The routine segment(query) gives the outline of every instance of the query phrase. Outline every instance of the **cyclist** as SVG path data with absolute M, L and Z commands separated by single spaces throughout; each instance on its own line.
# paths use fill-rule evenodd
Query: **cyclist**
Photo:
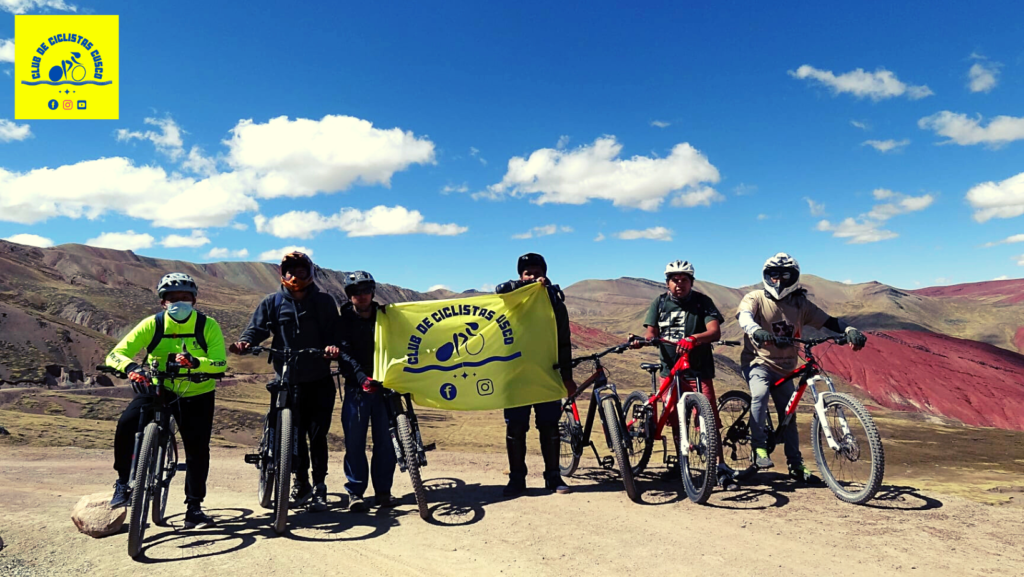
M 652 301 L 644 321 L 646 329 L 645 340 L 663 338 L 680 343 L 676 345 L 659 344 L 660 373 L 663 378 L 669 376 L 681 353 L 688 352 L 691 368 L 700 378 L 703 393 L 712 407 L 717 427 L 721 426 L 713 380 L 715 376 L 715 366 L 711 343 L 721 338 L 721 328 L 724 318 L 710 297 L 693 289 L 696 268 L 688 261 L 677 260 L 667 264 L 664 272 L 667 290 Z M 729 491 L 737 488 L 733 471 L 725 464 L 720 446 L 717 476 L 718 484 Z M 680 438 L 678 418 L 672 424 L 674 437 Z M 636 342 L 632 348 L 639 348 L 642 343 Z
M 238 341 L 231 346 L 231 352 L 240 354 L 253 345 L 273 335 L 272 348 L 306 349 L 313 348 L 326 350 L 323 359 L 305 358 L 289 368 L 289 380 L 298 390 L 297 405 L 294 409 L 299 432 L 297 461 L 293 465 L 294 480 L 291 496 L 291 507 L 300 507 L 312 499 L 311 510 L 320 511 L 327 510 L 328 438 L 336 395 L 330 368 L 330 359 L 338 358 L 342 372 L 358 374 L 360 382 L 365 379 L 362 370 L 342 348 L 342 344 L 338 339 L 338 309 L 333 297 L 319 289 L 314 280 L 316 269 L 308 255 L 296 251 L 285 255 L 281 262 L 281 287 L 278 292 L 266 296 L 253 313 L 249 324 Z M 276 373 L 280 376 L 284 359 L 271 355 Z M 313 485 L 309 484 L 309 472 L 311 459 Z
M 370 507 L 363 497 L 368 484 L 368 477 L 372 480 L 376 506 L 383 508 L 394 506 L 390 493 L 396 464 L 396 459 L 390 435 L 390 424 L 384 397 L 377 382 L 362 383 L 353 375 L 345 380 L 345 391 L 341 415 L 346 447 L 344 466 L 347 479 L 346 490 L 349 494 L 349 510 L 356 512 L 366 512 Z M 349 301 L 340 308 L 340 339 L 351 347 L 353 356 L 362 367 L 374 366 L 376 312 L 381 306 L 374 300 L 376 284 L 370 272 L 356 271 L 346 276 L 344 290 Z M 372 464 L 368 466 L 366 455 L 366 441 L 368 428 L 372 430 L 373 447 Z
M 543 256 L 535 253 L 528 253 L 519 257 L 517 267 L 520 278 L 502 283 L 496 287 L 496 293 L 500 294 L 510 292 L 533 282 L 539 282 L 546 286 L 554 309 L 557 333 L 559 371 L 568 395 L 575 394 L 577 386 L 573 379 L 571 363 L 571 335 L 568 313 L 564 303 L 564 295 L 556 285 L 552 286 L 547 276 L 547 265 Z M 561 414 L 561 403 L 556 400 L 532 405 L 544 463 L 545 488 L 561 494 L 568 493 L 570 489 L 561 478 L 559 468 L 560 437 L 558 424 Z M 503 491 L 504 496 L 517 496 L 525 491 L 527 470 L 525 459 L 527 450 L 526 443 L 531 405 L 503 409 L 506 425 L 506 445 L 510 467 L 510 481 Z
M 160 371 L 166 370 L 166 362 L 176 362 L 184 367 L 205 373 L 222 373 L 227 369 L 223 335 L 217 321 L 194 309 L 198 292 L 197 284 L 188 274 L 174 272 L 166 275 L 158 282 L 157 292 L 164 311 L 144 319 L 118 343 L 106 358 L 106 364 L 127 374 L 135 393 L 145 393 L 150 383 L 133 359 L 142 349 L 147 351 L 147 365 L 156 360 Z M 188 464 L 185 480 L 186 510 L 184 528 L 202 528 L 214 525 L 214 520 L 202 511 L 201 504 L 206 494 L 215 399 L 215 381 L 211 379 L 197 383 L 181 379 L 164 379 L 162 393 L 176 421 Z M 137 429 L 141 412 L 150 401 L 143 396 L 136 396 L 119 418 L 115 434 L 115 469 L 118 475 L 110 505 L 115 508 L 128 504 L 130 490 L 128 484 Z
M 745 334 L 741 361 L 742 371 L 750 389 L 752 403 L 750 416 L 752 445 L 757 469 L 771 469 L 774 465 L 767 452 L 767 433 L 765 426 L 768 410 L 767 399 L 770 391 L 780 419 L 784 418 L 787 403 L 797 387 L 792 380 L 787 380 L 777 386 L 770 386 L 797 367 L 798 361 L 798 349 L 780 338 L 801 338 L 804 326 L 844 333 L 855 351 L 862 349 L 868 339 L 861 331 L 826 313 L 807 298 L 807 290 L 800 285 L 800 268 L 798 262 L 788 254 L 781 252 L 766 260 L 763 266 L 763 290 L 752 291 L 744 296 L 739 306 L 737 316 L 741 328 Z M 803 464 L 794 412 L 793 420 L 784 432 L 785 453 L 791 477 L 801 482 L 817 484 L 821 480 Z

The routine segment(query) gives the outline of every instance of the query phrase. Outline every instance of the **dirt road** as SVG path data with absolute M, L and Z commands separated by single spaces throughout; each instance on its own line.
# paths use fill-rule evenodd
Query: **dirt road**
M 97 540 L 78 533 L 69 519 L 71 508 L 83 494 L 109 490 L 113 479 L 108 452 L 67 448 L 0 448 L 0 575 L 171 575 L 175 576 L 288 575 L 440 575 L 615 576 L 665 573 L 672 575 L 1024 575 L 1024 522 L 1021 508 L 987 506 L 957 498 L 889 486 L 869 508 L 839 503 L 827 489 L 797 488 L 780 476 L 769 476 L 769 483 L 730 493 L 715 492 L 708 506 L 700 507 L 679 498 L 676 482 L 646 476 L 639 481 L 645 504 L 629 503 L 616 476 L 597 468 L 591 458 L 570 482 L 576 490 L 568 496 L 548 495 L 536 488 L 517 500 L 502 499 L 506 465 L 501 454 L 432 453 L 424 473 L 429 482 L 433 519 L 428 523 L 416 515 L 407 475 L 396 474 L 395 494 L 405 496 L 398 508 L 361 514 L 345 512 L 341 459 L 334 455 L 329 479 L 331 511 L 321 513 L 300 512 L 290 517 L 291 534 L 276 537 L 268 524 L 268 513 L 255 503 L 255 469 L 242 462 L 243 450 L 216 449 L 214 453 L 206 507 L 220 524 L 216 529 L 183 531 L 182 481 L 176 478 L 172 490 L 171 520 L 177 528 L 149 528 L 141 562 L 128 559 L 125 533 Z M 540 462 L 532 459 L 530 484 L 539 485 Z

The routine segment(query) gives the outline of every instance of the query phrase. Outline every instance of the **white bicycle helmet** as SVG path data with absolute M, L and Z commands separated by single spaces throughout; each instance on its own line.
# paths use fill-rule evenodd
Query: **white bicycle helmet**
M 375 291 L 376 285 L 375 281 L 371 274 L 365 271 L 355 271 L 345 276 L 345 281 L 344 290 L 347 296 L 351 297 L 350 289 L 360 285 L 369 285 L 371 291 Z
M 689 261 L 677 260 L 667 264 L 665 271 L 665 277 L 667 279 L 676 274 L 685 274 L 693 278 L 695 277 L 695 270 L 693 265 Z
M 194 280 L 187 274 L 174 272 L 167 274 L 159 281 L 157 288 L 158 295 L 162 299 L 167 292 L 173 292 L 178 291 L 191 293 L 194 297 L 198 295 L 198 288 Z
M 780 252 L 765 261 L 763 268 L 763 283 L 765 291 L 776 300 L 780 300 L 801 288 L 799 280 L 800 274 L 800 268 L 797 260 L 786 253 Z

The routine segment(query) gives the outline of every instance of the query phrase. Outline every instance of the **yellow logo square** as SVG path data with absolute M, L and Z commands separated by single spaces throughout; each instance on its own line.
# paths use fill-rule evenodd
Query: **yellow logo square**
M 15 119 L 29 120 L 48 119 L 119 119 L 119 15 L 15 15 Z

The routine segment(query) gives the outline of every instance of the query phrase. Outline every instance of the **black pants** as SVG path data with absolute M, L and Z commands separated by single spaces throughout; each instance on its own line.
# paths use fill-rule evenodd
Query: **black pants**
M 313 485 L 323 483 L 328 473 L 328 437 L 336 395 L 334 381 L 330 376 L 317 381 L 299 384 L 297 406 L 294 412 L 299 432 L 297 461 L 292 465 L 296 483 L 308 482 L 310 464 L 312 460 L 312 473 Z
M 180 397 L 165 389 L 160 393 L 166 401 L 177 424 L 178 435 L 183 443 L 187 464 L 185 483 L 186 504 L 200 504 L 205 497 L 210 457 L 210 443 L 215 403 L 215 391 L 189 397 Z M 115 458 L 114 467 L 118 474 L 119 479 L 126 482 L 130 476 L 135 437 L 144 407 L 153 401 L 148 397 L 136 397 L 126 408 L 119 419 L 115 434 Z M 153 417 L 146 415 L 147 421 Z

